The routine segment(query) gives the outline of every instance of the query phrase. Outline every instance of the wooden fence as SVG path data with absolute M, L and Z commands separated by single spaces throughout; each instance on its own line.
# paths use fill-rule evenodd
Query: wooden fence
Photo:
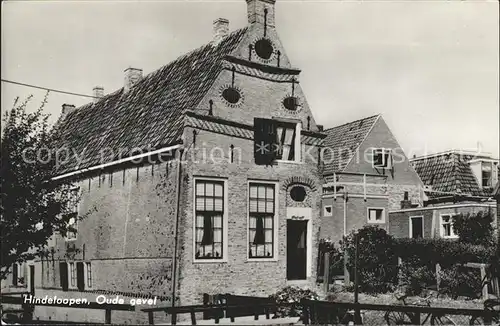
M 22 309 L 6 309 L 2 311 L 2 316 L 9 313 L 14 314 L 22 314 L 22 323 L 33 323 L 33 313 L 36 306 L 59 307 L 81 309 L 104 310 L 105 314 L 105 324 L 111 324 L 111 315 L 112 311 L 135 311 L 135 306 L 127 304 L 100 304 L 96 302 L 78 303 L 69 305 L 64 303 L 26 303 L 24 296 L 31 294 L 29 293 L 8 293 L 0 295 L 2 307 L 5 304 L 20 305 Z M 44 323 L 58 323 L 54 321 L 44 321 Z M 16 297 L 15 295 L 21 295 L 20 297 Z

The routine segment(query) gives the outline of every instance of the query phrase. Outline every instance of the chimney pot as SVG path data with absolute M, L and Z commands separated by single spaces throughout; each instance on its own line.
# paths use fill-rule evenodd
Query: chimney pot
M 143 73 L 142 69 L 134 68 L 130 67 L 124 70 L 124 91 L 126 92 L 129 90 L 142 79 L 143 75 Z
M 62 115 L 66 115 L 75 110 L 75 105 L 69 104 L 63 104 L 62 107 Z
M 94 103 L 98 102 L 104 95 L 104 88 L 101 86 L 95 86 L 93 89 L 93 99 Z
M 229 20 L 224 18 L 219 18 L 213 21 L 213 42 L 218 43 L 228 34 L 229 30 Z
M 317 125 L 318 130 L 321 132 L 323 132 L 324 128 L 323 125 Z

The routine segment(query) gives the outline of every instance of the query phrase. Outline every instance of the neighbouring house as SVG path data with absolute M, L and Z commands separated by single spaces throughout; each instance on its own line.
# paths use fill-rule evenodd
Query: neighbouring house
M 345 235 L 366 225 L 376 225 L 388 230 L 388 216 L 389 212 L 400 207 L 402 201 L 409 207 L 421 206 L 423 202 L 423 184 L 388 126 L 381 115 L 375 115 L 325 130 L 327 136 L 324 141 L 323 155 L 324 159 L 323 173 L 324 179 L 322 198 L 321 228 L 320 238 L 329 239 L 336 243 Z
M 113 296 L 157 296 L 160 303 L 180 305 L 202 304 L 203 294 L 229 293 L 247 295 L 266 296 L 289 284 L 310 287 L 315 286 L 317 246 L 320 223 L 322 177 L 318 160 L 324 135 L 315 121 L 299 83 L 300 70 L 292 67 L 279 39 L 275 25 L 275 0 L 247 0 L 248 26 L 230 33 L 227 19 L 217 19 L 214 23 L 214 37 L 212 41 L 144 77 L 141 69 L 125 69 L 124 87 L 104 96 L 102 88 L 95 88 L 96 101 L 78 108 L 64 104 L 59 127 L 65 148 L 72 150 L 53 180 L 71 180 L 80 199 L 71 221 L 79 232 L 65 236 L 55 235 L 44 257 L 35 263 L 37 295 L 73 296 L 95 298 L 98 293 Z M 66 313 L 80 321 L 95 321 L 95 316 L 72 314 L 68 309 L 44 310 L 44 314 Z M 146 313 L 139 313 L 132 322 L 147 322 Z M 76 215 L 88 215 L 82 220 L 77 220 Z
M 458 237 L 453 227 L 453 215 L 462 214 L 477 214 L 481 211 L 488 214 L 492 214 L 494 226 L 498 229 L 497 220 L 497 202 L 493 191 L 498 182 L 498 160 L 493 158 L 489 155 L 465 151 L 454 150 L 415 158 L 410 160 L 425 185 L 426 199 L 422 208 L 416 208 L 402 207 L 398 210 L 390 213 L 390 223 L 389 227 L 390 233 L 397 237 L 449 238 L 453 239 Z

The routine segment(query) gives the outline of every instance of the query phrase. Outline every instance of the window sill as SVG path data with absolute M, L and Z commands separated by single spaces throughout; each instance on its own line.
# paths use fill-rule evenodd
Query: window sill
M 226 263 L 228 262 L 227 259 L 219 259 L 221 260 L 213 259 L 194 259 L 193 262 L 195 264 L 199 264 L 197 263 L 204 264 L 208 264 L 210 263 L 215 264 L 222 263 Z
M 457 239 L 460 237 L 458 236 L 442 236 L 443 239 Z
M 301 161 L 297 161 L 281 160 L 276 160 L 276 163 L 281 164 L 279 163 L 290 164 L 303 164 L 303 162 Z
M 65 241 L 68 242 L 73 242 L 77 240 L 77 238 L 73 238 L 71 239 L 65 238 Z
M 384 224 L 387 222 L 383 221 L 369 221 L 366 223 L 371 224 Z
M 276 258 L 247 258 L 247 262 L 251 263 L 256 262 L 276 262 L 279 260 Z

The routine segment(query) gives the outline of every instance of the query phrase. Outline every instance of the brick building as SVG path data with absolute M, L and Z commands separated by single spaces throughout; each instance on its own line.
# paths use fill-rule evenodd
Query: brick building
M 179 58 L 147 76 L 142 76 L 142 69 L 125 69 L 124 87 L 106 96 L 97 88 L 95 101 L 81 107 L 63 106 L 63 115 L 58 126 L 66 147 L 79 155 L 69 156 L 53 180 L 72 180 L 81 199 L 74 214 L 87 215 L 85 219 L 75 222 L 78 232 L 67 237 L 55 236 L 49 246 L 48 255 L 35 263 L 37 293 L 95 298 L 97 293 L 126 296 L 147 295 L 168 303 L 175 296 L 177 305 L 202 303 L 203 294 L 231 293 L 262 296 L 270 294 L 289 284 L 314 287 L 316 251 L 321 203 L 321 174 L 318 169 L 319 150 L 324 137 L 315 121 L 299 83 L 300 70 L 292 67 L 280 42 L 275 25 L 275 0 L 247 0 L 248 26 L 230 33 L 227 19 L 214 20 L 214 39 L 209 43 Z M 146 322 L 146 314 L 140 312 L 134 322 Z M 92 321 L 92 316 L 75 316 L 76 320 Z M 44 312 L 45 314 L 65 313 L 63 309 Z
M 323 172 L 324 180 L 322 198 L 322 219 L 320 237 L 331 240 L 336 243 L 341 240 L 343 235 L 370 223 L 388 230 L 388 215 L 390 211 L 400 208 L 400 204 L 404 199 L 407 206 L 421 206 L 423 201 L 423 184 L 418 176 L 411 166 L 407 157 L 381 115 L 376 115 L 324 130 L 327 135 L 324 141 L 324 163 Z
M 453 228 L 452 216 L 459 214 L 492 214 L 494 227 L 498 229 L 497 207 L 493 189 L 498 183 L 498 160 L 494 159 L 489 155 L 478 155 L 477 153 L 461 151 L 449 151 L 421 157 L 416 157 L 410 160 L 425 185 L 425 196 L 424 207 L 420 208 L 401 207 L 399 210 L 391 212 L 389 229 L 392 234 L 398 237 L 451 238 L 458 238 Z

